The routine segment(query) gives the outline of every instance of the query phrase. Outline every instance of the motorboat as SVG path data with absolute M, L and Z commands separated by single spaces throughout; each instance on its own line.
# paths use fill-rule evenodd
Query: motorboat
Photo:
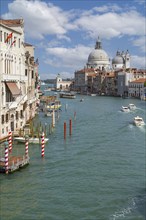
M 92 97 L 97 96 L 97 94 L 91 93 L 90 96 L 94 96 Z
M 128 107 L 124 106 L 122 106 L 121 111 L 126 112 L 130 112 L 130 109 Z
M 137 107 L 133 104 L 131 102 L 128 106 L 129 109 L 131 110 L 135 110 L 136 108 Z
M 52 111 L 47 111 L 45 112 L 45 116 L 50 117 L 52 117 L 53 113 L 53 109 Z
M 60 98 L 64 98 L 75 99 L 76 97 L 77 96 L 73 93 L 67 92 L 63 92 L 61 93 L 60 94 Z
M 135 117 L 134 118 L 134 125 L 138 126 L 142 126 L 146 124 L 145 123 L 142 117 L 137 116 Z
M 29 139 L 28 137 L 28 142 L 30 143 L 37 144 L 41 143 L 41 138 L 34 137 L 30 137 Z M 15 137 L 14 140 L 18 142 L 25 143 L 26 142 L 26 138 L 24 137 Z M 44 143 L 48 142 L 49 140 L 49 138 L 44 138 Z
M 50 102 L 47 106 L 46 108 L 48 111 L 57 110 L 61 109 L 61 104 L 59 100 L 55 100 L 54 102 Z

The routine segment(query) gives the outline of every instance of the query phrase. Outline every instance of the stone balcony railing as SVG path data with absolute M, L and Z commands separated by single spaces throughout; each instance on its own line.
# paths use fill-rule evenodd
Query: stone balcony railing
M 27 77 L 26 76 L 18 75 L 14 74 L 16 75 L 2 74 L 1 76 L 1 80 L 4 81 L 19 81 L 17 80 L 22 81 L 27 81 Z

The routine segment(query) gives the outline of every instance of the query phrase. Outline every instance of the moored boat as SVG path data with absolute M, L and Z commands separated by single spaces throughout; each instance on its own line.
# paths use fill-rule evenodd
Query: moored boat
M 29 140 L 28 141 L 29 143 L 38 144 L 41 142 L 41 138 L 37 138 L 33 137 L 35 138 L 31 137 L 27 139 Z M 15 137 L 14 140 L 19 142 L 24 143 L 26 142 L 26 138 L 24 137 Z M 44 138 L 44 143 L 48 142 L 49 140 L 49 138 Z
M 55 100 L 54 102 L 50 102 L 47 106 L 47 108 L 46 106 L 47 110 L 51 110 L 49 111 L 61 109 L 61 104 L 59 100 Z

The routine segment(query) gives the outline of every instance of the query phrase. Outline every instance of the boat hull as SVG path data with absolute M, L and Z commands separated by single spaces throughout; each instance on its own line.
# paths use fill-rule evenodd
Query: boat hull
M 29 140 L 29 143 L 38 144 L 41 142 L 41 138 L 29 138 L 28 142 Z M 15 137 L 14 140 L 19 142 L 24 143 L 26 142 L 26 139 L 23 137 Z M 49 140 L 50 139 L 46 138 L 44 139 L 44 143 L 48 142 Z

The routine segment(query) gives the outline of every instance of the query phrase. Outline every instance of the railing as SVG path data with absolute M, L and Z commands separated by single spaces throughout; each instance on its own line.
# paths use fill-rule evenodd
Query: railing
M 26 76 L 18 75 L 14 74 L 16 75 L 5 74 L 2 74 L 1 76 L 1 80 L 4 81 L 13 81 L 11 80 L 16 81 L 16 78 L 18 80 L 19 79 L 21 81 L 27 81 L 27 77 Z

